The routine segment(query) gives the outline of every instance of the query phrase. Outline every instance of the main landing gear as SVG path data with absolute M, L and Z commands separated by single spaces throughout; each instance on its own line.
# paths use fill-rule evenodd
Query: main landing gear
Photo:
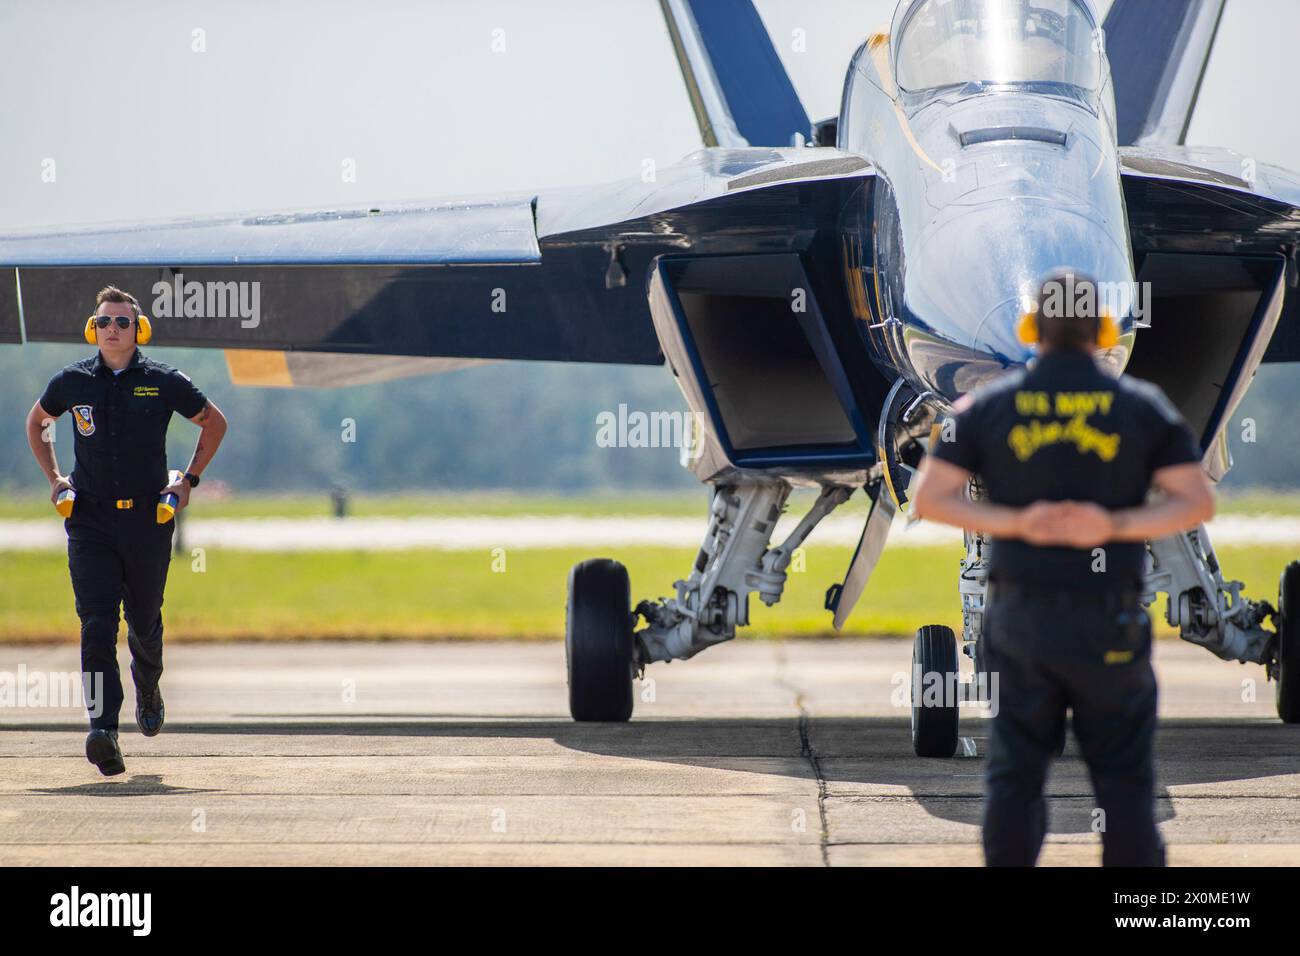
M 675 596 L 631 605 L 627 571 L 620 563 L 604 558 L 577 564 L 570 573 L 566 628 L 566 648 L 571 716 L 577 721 L 628 721 L 633 709 L 633 679 L 649 662 L 688 659 L 705 648 L 734 638 L 737 628 L 749 623 L 748 598 L 753 591 L 770 607 L 781 599 L 793 554 L 820 520 L 851 496 L 852 487 L 825 485 L 818 499 L 786 540 L 774 548 L 768 545 L 792 487 L 782 479 L 715 487 L 706 535 L 688 578 L 674 582 Z M 646 623 L 640 630 L 633 630 L 638 617 Z
M 630 584 L 626 568 L 618 562 L 607 559 L 591 559 L 574 566 L 569 575 L 566 629 L 566 653 L 570 708 L 573 719 L 579 721 L 623 722 L 630 718 L 633 707 L 633 679 L 636 668 L 632 631 L 633 617 L 630 606 Z
M 1279 604 L 1276 619 L 1278 626 L 1274 658 L 1270 666 L 1270 677 L 1275 680 L 1275 700 L 1278 716 L 1286 723 L 1300 723 L 1300 560 L 1292 563 L 1282 572 L 1279 587 Z
M 1148 566 L 1143 585 L 1143 602 L 1150 605 L 1159 591 L 1168 595 L 1165 620 L 1179 630 L 1180 638 L 1202 646 L 1222 659 L 1265 665 L 1268 678 L 1275 682 L 1275 701 L 1278 718 L 1287 723 L 1300 723 L 1300 562 L 1292 562 L 1280 575 L 1278 607 L 1242 596 L 1243 583 L 1225 580 L 1216 555 L 1203 526 L 1190 531 L 1149 542 Z M 1265 620 L 1271 618 L 1276 631 L 1265 626 Z

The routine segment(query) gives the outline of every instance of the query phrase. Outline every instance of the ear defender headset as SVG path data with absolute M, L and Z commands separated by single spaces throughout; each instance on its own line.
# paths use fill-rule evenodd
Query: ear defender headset
M 146 345 L 150 342 L 152 335 L 152 328 L 149 319 L 144 314 L 138 314 L 135 319 L 136 336 L 135 340 L 138 345 Z M 84 336 L 87 343 L 91 345 L 97 345 L 96 328 L 96 315 L 91 315 L 87 320 L 84 330 Z
M 1103 310 L 1100 317 L 1098 334 L 1096 344 L 1099 349 L 1108 349 L 1117 345 L 1119 338 L 1119 325 L 1109 311 Z M 1025 345 L 1036 345 L 1039 341 L 1038 325 L 1036 315 L 1032 312 L 1024 312 L 1017 325 L 1017 338 Z

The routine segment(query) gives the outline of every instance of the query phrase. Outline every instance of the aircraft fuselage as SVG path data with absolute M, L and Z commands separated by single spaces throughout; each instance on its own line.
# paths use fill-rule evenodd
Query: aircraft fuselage
M 899 374 L 918 392 L 930 391 L 945 404 L 1009 369 L 1023 365 L 1032 355 L 1014 332 L 1026 298 L 1047 275 L 1063 266 L 1092 277 L 1113 293 L 1111 305 L 1122 330 L 1120 344 L 1100 357 L 1118 375 L 1130 355 L 1135 307 L 1140 315 L 1114 126 L 1113 96 L 1107 77 L 1096 92 L 1061 83 L 974 83 L 914 93 L 900 88 L 894 80 L 890 44 L 879 35 L 859 48 L 846 78 L 838 129 L 838 148 L 863 156 L 876 167 L 877 182 L 861 201 L 871 207 L 850 211 L 843 226 L 862 250 L 850 283 L 860 283 L 871 309 L 868 336 L 873 357 L 889 378 Z

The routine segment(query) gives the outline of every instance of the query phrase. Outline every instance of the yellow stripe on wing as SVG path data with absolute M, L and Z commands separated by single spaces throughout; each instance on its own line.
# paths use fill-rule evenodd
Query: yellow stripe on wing
M 224 350 L 225 356 L 232 384 L 244 386 L 279 387 L 293 387 L 293 381 L 288 366 L 286 353 L 282 351 L 242 350 Z

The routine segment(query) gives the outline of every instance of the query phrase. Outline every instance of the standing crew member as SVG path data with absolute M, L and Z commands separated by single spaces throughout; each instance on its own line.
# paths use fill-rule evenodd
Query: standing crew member
M 161 494 L 175 494 L 177 510 L 183 509 L 226 432 L 226 419 L 183 372 L 145 357 L 136 346 L 150 341 L 151 328 L 134 297 L 110 285 L 97 294 L 95 312 L 85 323 L 85 337 L 99 352 L 56 373 L 27 416 L 26 429 L 31 450 L 51 486 L 52 502 L 67 489 L 75 490 L 72 514 L 66 519 L 69 568 L 81 629 L 82 671 L 91 728 L 85 753 L 104 775 L 120 774 L 126 769 L 118 742 L 118 716 L 124 696 L 115 652 L 121 606 L 125 614 L 137 702 L 136 721 L 142 734 L 153 737 L 163 728 L 164 708 L 159 682 L 162 672 L 162 605 L 175 521 L 157 522 L 157 506 Z M 176 411 L 201 427 L 198 443 L 185 474 L 171 481 L 166 462 L 166 433 L 172 413 Z M 70 477 L 60 473 L 53 443 L 53 422 L 69 410 L 75 422 L 75 466 Z M 102 694 L 93 694 L 96 679 L 102 683 Z
M 991 535 L 990 582 L 982 633 L 988 671 L 998 673 L 999 701 L 991 731 L 983 838 L 988 865 L 1034 865 L 1048 824 L 1043 789 L 1048 766 L 1064 738 L 1066 709 L 1072 709 L 1074 731 L 1102 813 L 1103 864 L 1161 866 L 1166 858 L 1154 815 L 1154 740 L 1157 689 L 1150 661 L 1151 620 L 1139 600 L 1146 541 L 1187 530 L 1212 517 L 1214 500 L 1193 435 L 1166 396 L 1152 383 L 1106 375 L 1094 361 L 1093 350 L 1115 345 L 1119 330 L 1113 319 L 1101 310 L 1094 281 L 1061 272 L 1045 281 L 1019 328 L 1022 341 L 1039 344 L 1038 361 L 960 399 L 948 440 L 933 441 L 913 499 L 917 515 Z M 982 482 L 985 500 L 972 500 L 965 494 L 974 475 Z M 1146 504 L 1152 486 L 1161 493 Z

